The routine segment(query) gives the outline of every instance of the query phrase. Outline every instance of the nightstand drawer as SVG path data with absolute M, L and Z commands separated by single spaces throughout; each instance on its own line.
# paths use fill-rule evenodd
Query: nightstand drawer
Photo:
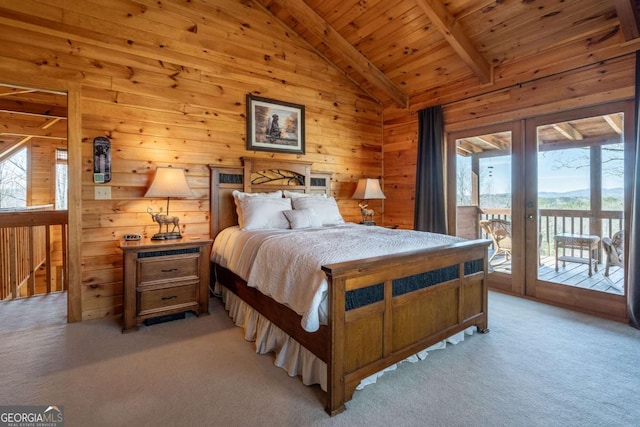
M 187 279 L 198 279 L 199 267 L 198 262 L 200 254 L 196 253 L 194 254 L 186 254 L 167 257 L 157 257 L 139 258 L 138 263 L 139 273 L 138 271 L 139 284 L 142 285 L 146 282 L 154 282 L 168 280 L 175 280 L 176 278 Z
M 140 292 L 139 297 L 139 314 L 142 315 L 158 310 L 164 310 L 175 306 L 196 305 L 198 300 L 197 294 L 198 284 L 193 282 L 193 284 Z

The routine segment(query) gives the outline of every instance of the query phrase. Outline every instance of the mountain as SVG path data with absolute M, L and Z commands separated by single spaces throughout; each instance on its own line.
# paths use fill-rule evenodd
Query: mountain
M 568 192 L 542 192 L 538 194 L 539 198 L 558 198 L 565 197 L 586 198 L 590 197 L 590 189 L 582 189 Z M 621 187 L 616 187 L 618 188 L 603 189 L 603 197 L 622 198 L 625 190 Z

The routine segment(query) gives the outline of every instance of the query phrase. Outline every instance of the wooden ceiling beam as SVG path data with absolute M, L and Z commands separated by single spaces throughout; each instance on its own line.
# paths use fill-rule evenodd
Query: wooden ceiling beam
M 575 127 L 568 123 L 560 123 L 552 125 L 553 129 L 554 129 L 567 139 L 570 140 L 581 140 L 585 138 Z
M 50 129 L 44 129 L 41 127 L 17 125 L 9 122 L 0 124 L 0 135 L 24 136 L 24 137 L 28 136 L 42 138 L 62 140 L 67 140 L 66 128 L 58 129 L 60 130 Z
M 38 134 L 33 134 L 24 132 L 20 133 L 6 132 L 0 132 L 0 136 L 4 135 L 8 136 L 12 136 L 28 138 L 30 139 L 33 138 L 49 139 L 52 140 L 64 141 L 68 140 L 66 136 L 59 135 L 55 135 L 50 133 Z
M 2 85 L 0 85 L 0 97 L 17 95 L 28 94 L 36 92 L 36 90 L 32 89 L 20 89 L 13 87 Z
M 39 116 L 49 118 L 55 118 L 66 119 L 67 113 L 66 107 L 54 106 L 28 102 L 24 102 L 0 98 L 0 112 L 7 113 L 25 114 L 35 116 Z
M 302 24 L 317 37 L 321 39 L 332 52 L 339 56 L 354 70 L 375 87 L 383 91 L 401 108 L 408 108 L 408 95 L 346 40 L 319 15 L 302 0 L 274 0 L 279 6 L 287 10 L 296 20 Z
M 416 0 L 418 4 L 431 21 L 438 29 L 455 51 L 472 70 L 482 83 L 491 83 L 493 77 L 492 68 L 488 62 L 472 44 L 461 27 L 458 21 L 446 8 L 443 0 Z
M 456 148 L 457 152 L 457 154 L 465 157 L 469 155 L 469 154 L 473 154 L 473 152 L 467 149 L 466 149 L 462 146 L 458 145 Z
M 483 148 L 475 144 L 467 138 L 460 140 L 457 141 L 457 148 L 472 154 L 478 153 L 483 151 Z
M 613 0 L 614 5 L 617 13 L 619 22 L 626 41 L 632 40 L 640 36 L 640 18 L 635 0 Z
M 474 142 L 478 143 L 481 145 L 483 144 L 488 146 L 494 149 L 501 150 L 503 149 L 503 147 L 497 143 L 493 142 L 486 138 L 480 137 L 469 137 L 471 138 L 467 138 L 467 140 L 473 143 Z
M 619 135 L 621 135 L 623 130 L 623 126 L 621 117 L 619 115 L 615 114 L 616 115 L 607 115 L 603 116 L 603 118 L 607 123 L 611 129 Z
M 621 136 L 622 135 L 603 135 L 599 136 L 595 136 L 582 139 L 577 141 L 573 140 L 549 141 L 550 142 L 541 141 L 538 146 L 538 152 L 559 150 L 562 149 L 585 148 L 585 147 L 605 145 L 618 144 L 623 142 Z

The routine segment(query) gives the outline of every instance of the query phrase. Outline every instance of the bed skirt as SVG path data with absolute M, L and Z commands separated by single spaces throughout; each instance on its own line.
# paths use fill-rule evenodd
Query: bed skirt
M 319 384 L 323 391 L 327 391 L 327 367 L 325 363 L 276 326 L 261 315 L 229 290 L 221 286 L 216 286 L 216 291 L 221 289 L 221 294 L 225 307 L 236 326 L 243 327 L 246 341 L 255 342 L 256 352 L 260 354 L 275 353 L 275 366 L 282 368 L 292 377 L 300 376 L 304 385 L 309 385 Z M 474 325 L 462 331 L 457 333 L 401 361 L 417 362 L 425 359 L 431 351 L 446 348 L 447 344 L 456 344 L 464 340 L 464 335 L 472 335 L 477 330 Z M 385 373 L 396 369 L 397 363 L 362 380 L 355 390 L 360 390 L 367 385 L 375 383 L 379 377 Z

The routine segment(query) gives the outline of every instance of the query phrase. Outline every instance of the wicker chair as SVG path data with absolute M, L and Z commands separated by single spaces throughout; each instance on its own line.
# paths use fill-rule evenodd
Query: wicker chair
M 511 223 L 508 221 L 500 219 L 490 219 L 488 220 L 481 220 L 480 224 L 482 228 L 493 241 L 495 251 L 488 260 L 489 264 L 498 254 L 504 253 L 505 257 L 505 262 L 511 256 L 512 246 Z
M 606 237 L 602 239 L 603 246 L 606 258 L 605 276 L 609 277 L 609 267 L 612 266 L 624 267 L 624 230 L 620 230 L 610 238 Z

